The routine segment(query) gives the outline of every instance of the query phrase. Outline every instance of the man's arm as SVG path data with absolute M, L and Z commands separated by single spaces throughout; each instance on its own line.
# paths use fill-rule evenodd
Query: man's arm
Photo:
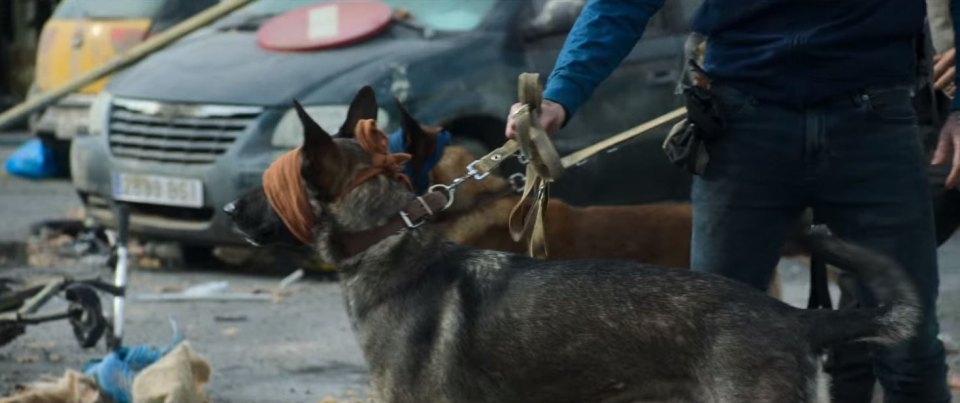
M 650 18 L 663 6 L 665 0 L 589 0 L 571 30 L 559 55 L 553 71 L 547 81 L 544 98 L 561 104 L 566 112 L 567 121 L 592 94 L 597 86 L 609 76 L 629 53 L 642 35 Z
M 948 163 L 952 163 L 952 167 L 944 185 L 948 188 L 954 188 L 960 181 L 960 97 L 955 96 L 953 100 L 951 113 L 941 130 L 939 141 L 935 150 L 932 164 L 938 165 Z M 960 21 L 960 0 L 950 0 L 950 12 L 954 22 Z M 954 28 L 955 43 L 960 43 L 955 41 L 960 31 Z M 955 58 L 954 65 L 954 72 L 958 66 L 956 65 L 960 58 Z M 959 82 L 957 80 L 960 76 L 955 77 L 955 84 Z

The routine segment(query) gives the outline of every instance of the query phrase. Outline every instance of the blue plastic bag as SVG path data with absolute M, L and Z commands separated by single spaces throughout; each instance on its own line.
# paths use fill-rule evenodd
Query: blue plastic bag
M 86 363 L 83 368 L 84 374 L 95 379 L 101 391 L 116 403 L 132 403 L 132 384 L 135 376 L 145 368 L 157 361 L 170 351 L 184 339 L 175 323 L 171 318 L 171 324 L 173 328 L 173 336 L 170 344 L 162 347 L 147 345 L 126 346 L 117 348 L 101 359 L 93 359 Z
M 13 175 L 25 178 L 34 179 L 42 179 L 60 175 L 63 170 L 55 157 L 53 149 L 47 146 L 39 139 L 33 139 L 28 141 L 18 148 L 6 161 L 4 167 L 6 171 Z

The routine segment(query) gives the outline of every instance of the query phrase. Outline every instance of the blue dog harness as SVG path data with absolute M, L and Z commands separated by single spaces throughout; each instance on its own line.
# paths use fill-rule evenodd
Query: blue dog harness
M 413 169 L 409 162 L 404 169 L 405 174 L 409 177 L 414 188 L 418 194 L 425 194 L 430 184 L 429 173 L 437 164 L 442 156 L 445 149 L 451 142 L 451 133 L 445 129 L 436 135 L 436 146 L 433 154 L 423 162 L 422 168 L 418 177 L 414 177 Z M 389 151 L 392 153 L 402 153 L 407 151 L 404 139 L 403 129 L 401 128 L 389 134 Z

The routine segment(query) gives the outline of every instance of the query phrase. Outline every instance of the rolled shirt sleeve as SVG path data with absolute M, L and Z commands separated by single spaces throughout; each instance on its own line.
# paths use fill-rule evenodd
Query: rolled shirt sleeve
M 565 108 L 568 121 L 592 94 L 597 86 L 609 76 L 629 53 L 642 35 L 649 20 L 664 4 L 664 0 L 590 0 L 584 7 L 569 34 L 559 55 L 553 70 L 547 80 L 544 98 L 559 103 Z M 960 0 L 950 0 L 957 4 Z

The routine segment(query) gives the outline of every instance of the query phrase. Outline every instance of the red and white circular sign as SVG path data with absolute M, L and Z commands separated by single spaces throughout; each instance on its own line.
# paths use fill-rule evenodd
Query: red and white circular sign
M 373 0 L 361 1 L 349 1 L 342 0 L 320 3 L 296 9 L 272 18 L 263 24 L 257 32 L 258 45 L 266 49 L 286 51 L 300 51 L 317 50 L 343 46 L 370 38 L 385 30 L 391 22 L 392 12 L 389 6 L 381 2 Z

